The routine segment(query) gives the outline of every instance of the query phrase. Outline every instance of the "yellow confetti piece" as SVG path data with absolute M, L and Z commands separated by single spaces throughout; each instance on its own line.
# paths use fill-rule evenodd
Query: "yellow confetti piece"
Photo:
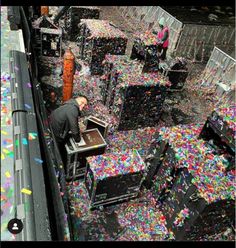
M 1 192 L 5 192 L 4 188 L 2 186 L 1 188 Z
M 31 195 L 32 193 L 32 191 L 25 188 L 21 189 L 21 192 L 26 194 Z
M 12 177 L 11 176 L 10 172 L 8 170 L 6 173 L 5 171 L 5 176 L 8 178 Z
M 7 149 L 3 149 L 3 151 L 5 154 L 9 154 L 10 153 Z
M 2 153 L 1 154 L 1 160 L 4 160 L 5 159 L 5 155 Z
M 5 135 L 9 135 L 8 134 L 6 131 L 2 130 L 1 129 L 1 133 Z

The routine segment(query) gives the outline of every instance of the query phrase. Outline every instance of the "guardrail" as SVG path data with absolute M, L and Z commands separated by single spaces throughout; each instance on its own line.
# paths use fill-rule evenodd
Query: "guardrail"
M 39 147 L 38 132 L 32 96 L 30 79 L 28 69 L 28 65 L 25 53 L 12 50 L 10 53 L 10 65 L 11 81 L 12 103 L 13 109 L 12 113 L 13 117 L 13 124 L 14 156 L 15 187 L 16 217 L 22 220 L 24 227 L 23 231 L 17 235 L 17 240 L 29 241 L 42 240 L 50 240 L 50 232 L 46 199 L 44 179 L 42 164 L 37 161 L 42 161 Z

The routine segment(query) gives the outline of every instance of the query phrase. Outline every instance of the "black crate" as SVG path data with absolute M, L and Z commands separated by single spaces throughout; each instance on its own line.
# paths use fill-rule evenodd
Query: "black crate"
M 86 120 L 86 130 L 88 130 L 92 129 L 97 128 L 103 137 L 105 138 L 107 137 L 109 124 L 104 121 L 101 120 L 93 116 L 89 116 Z
M 148 151 L 148 153 L 146 157 L 145 156 L 145 161 L 147 169 L 147 174 L 143 183 L 146 188 L 150 189 L 153 185 L 154 176 L 156 176 L 158 171 L 161 166 L 163 162 L 163 160 L 169 147 L 169 143 L 161 139 L 161 138 L 158 133 L 157 135 L 153 140 Z M 160 170 L 158 174 L 161 176 L 166 176 L 164 175 L 170 176 L 170 172 L 167 170 L 164 169 Z M 160 183 L 159 190 L 158 188 L 156 192 L 162 193 L 161 192 L 161 187 L 165 186 Z M 163 177 L 163 181 L 167 178 Z
M 117 118 L 119 122 L 118 130 L 127 130 L 141 128 L 149 126 L 156 126 L 159 122 L 162 111 L 163 105 L 166 95 L 166 82 L 161 80 L 157 74 L 152 73 L 138 75 L 132 74 L 120 73 L 118 79 L 118 83 L 114 93 L 114 99 L 113 103 L 110 107 Z
M 118 130 L 124 130 L 135 129 L 148 126 L 155 126 L 158 122 L 161 115 L 163 103 L 166 95 L 166 87 L 168 87 L 169 82 L 164 78 L 159 77 L 157 73 L 142 73 L 143 64 L 137 61 L 132 61 L 126 56 L 106 55 L 104 62 L 104 75 L 102 76 L 103 82 L 101 91 L 103 96 L 104 103 L 111 113 L 114 113 L 117 118 L 119 125 Z
M 171 84 L 170 90 L 171 89 L 182 89 L 189 74 L 186 61 L 182 58 L 177 58 L 173 59 L 167 60 L 161 63 L 159 63 L 159 71 L 166 77 L 167 77 Z
M 86 62 L 87 62 L 90 68 L 91 74 L 100 75 L 103 73 L 103 63 L 102 63 L 104 59 L 106 54 L 114 54 L 121 55 L 125 54 L 127 42 L 128 40 L 125 34 L 116 27 L 111 23 L 107 21 L 102 20 L 98 20 L 82 19 L 80 27 L 82 31 L 80 32 L 84 32 L 84 37 L 83 41 L 80 41 L 80 57 Z
M 42 56 L 55 57 L 61 57 L 61 53 L 62 37 L 62 30 L 60 29 L 52 29 L 42 28 L 40 29 L 41 37 L 41 54 Z
M 200 197 L 197 187 L 192 182 L 193 177 L 185 167 L 179 173 L 175 180 L 171 190 L 162 205 L 161 208 L 166 219 L 167 227 L 171 229 L 174 232 L 176 240 L 198 240 L 204 234 L 212 235 L 212 234 L 223 231 L 229 226 L 230 226 L 235 217 L 235 208 L 233 199 L 220 199 L 215 201 L 209 202 L 201 196 Z M 181 216 L 181 211 L 183 215 Z
M 235 156 L 235 143 L 236 131 L 232 129 L 234 129 L 235 123 L 234 125 L 235 108 L 223 108 L 225 109 L 220 109 L 212 112 L 211 116 L 209 117 L 208 118 L 200 134 L 199 138 L 202 138 L 207 141 L 213 140 L 216 146 L 221 147 L 221 148 L 225 147 L 227 148 L 223 150 L 227 150 L 232 156 Z
M 107 154 L 101 156 L 91 157 L 88 158 L 88 165 L 86 168 L 85 183 L 89 194 L 90 200 L 90 206 L 91 208 L 108 204 L 112 203 L 116 203 L 130 198 L 137 197 L 144 177 L 145 169 L 145 165 L 139 154 L 136 150 L 121 153 L 117 153 Z
M 126 55 L 106 55 L 104 61 L 103 60 L 104 68 L 104 73 L 102 77 L 102 82 L 103 82 L 101 90 L 101 93 L 103 97 L 103 102 L 107 107 L 111 109 L 113 105 L 114 101 L 116 87 L 119 83 L 118 78 L 120 73 L 128 73 L 126 74 L 134 73 L 138 75 L 142 73 L 143 63 L 142 65 L 139 61 L 128 59 L 130 58 Z
M 71 41 L 76 41 L 78 36 L 80 36 L 79 33 L 79 26 L 81 19 L 99 19 L 100 13 L 100 8 L 92 6 L 71 6 L 67 12 L 66 14 L 65 21 L 65 29 L 68 35 L 68 39 Z
M 145 73 L 152 72 L 157 72 L 158 70 L 159 59 L 158 56 L 158 44 L 154 34 L 150 33 L 149 34 L 145 34 L 135 38 L 131 54 L 131 59 L 137 59 L 144 62 L 143 72 Z
M 149 161 L 147 168 L 147 178 L 152 168 L 156 169 L 157 171 L 154 177 L 154 184 L 151 189 L 155 198 L 156 198 L 160 205 L 167 222 L 167 227 L 173 231 L 177 240 L 196 240 L 200 238 L 204 232 L 210 234 L 224 230 L 232 221 L 234 217 L 234 208 L 233 204 L 235 187 L 233 183 L 234 177 L 234 172 L 226 170 L 228 161 L 222 156 L 213 153 L 212 149 L 208 147 L 207 143 L 203 140 L 197 139 L 201 129 L 201 125 L 191 126 L 187 125 L 181 126 L 162 130 L 153 145 L 150 149 L 149 154 L 153 156 L 153 160 Z M 213 228 L 214 222 L 218 224 Z M 192 137 L 188 140 L 189 135 Z
M 69 139 L 65 146 L 67 153 L 67 162 L 66 166 L 67 170 L 67 177 L 75 179 L 75 178 L 80 177 L 84 175 L 85 168 L 87 163 L 85 158 L 89 156 L 104 154 L 107 145 L 105 141 L 100 133 L 97 128 L 94 129 L 86 130 L 86 131 L 82 133 L 82 136 L 86 144 L 87 145 L 81 146 L 77 146 L 77 145 L 73 138 L 69 138 Z

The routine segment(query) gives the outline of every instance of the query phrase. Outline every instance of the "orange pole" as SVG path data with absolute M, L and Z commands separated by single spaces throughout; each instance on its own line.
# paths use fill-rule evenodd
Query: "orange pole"
M 65 51 L 64 58 L 63 64 L 64 62 L 63 69 L 63 102 L 64 102 L 72 98 L 73 84 L 74 75 L 75 57 L 71 50 L 71 48 Z
M 49 6 L 41 6 L 41 17 L 43 15 L 48 16 L 49 14 Z

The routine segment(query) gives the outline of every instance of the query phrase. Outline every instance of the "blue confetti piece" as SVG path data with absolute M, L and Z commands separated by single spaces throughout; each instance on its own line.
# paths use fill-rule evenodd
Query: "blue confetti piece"
M 34 158 L 34 159 L 37 163 L 42 164 L 43 162 L 44 161 L 38 158 Z
M 26 108 L 31 109 L 31 106 L 27 104 L 24 104 Z
M 14 154 L 12 153 L 11 152 L 8 156 L 11 158 L 14 158 Z
M 28 145 L 28 142 L 26 138 L 22 138 L 22 141 L 23 145 Z

